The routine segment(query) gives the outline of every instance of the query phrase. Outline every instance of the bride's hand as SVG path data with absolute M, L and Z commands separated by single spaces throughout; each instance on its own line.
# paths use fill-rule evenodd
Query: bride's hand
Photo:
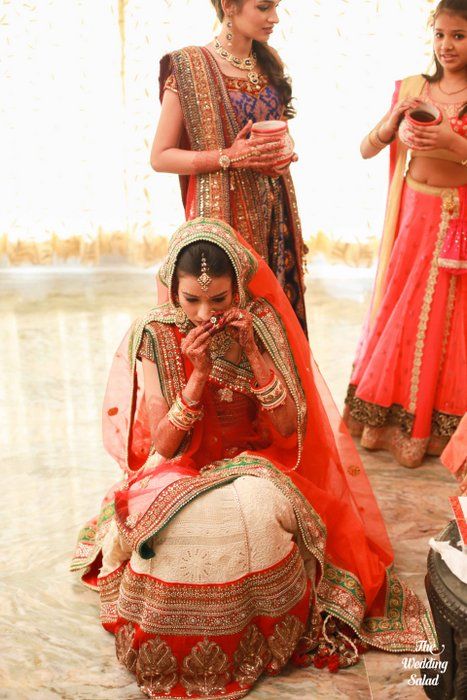
M 232 307 L 224 316 L 225 322 L 225 326 L 228 328 L 235 329 L 235 338 L 247 355 L 258 350 L 254 336 L 253 319 L 251 314 L 246 309 L 240 309 L 236 307 Z
M 182 354 L 188 358 L 196 370 L 202 374 L 208 376 L 212 367 L 212 362 L 209 350 L 211 339 L 211 335 L 209 331 L 211 323 L 207 322 L 193 328 L 181 342 L 181 348 Z

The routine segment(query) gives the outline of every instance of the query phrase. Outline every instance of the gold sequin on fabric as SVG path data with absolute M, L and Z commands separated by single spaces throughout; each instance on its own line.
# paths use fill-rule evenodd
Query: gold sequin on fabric
M 345 402 L 349 407 L 350 413 L 353 418 L 363 424 L 373 427 L 382 427 L 385 425 L 398 425 L 404 433 L 410 434 L 412 430 L 415 417 L 398 404 L 393 404 L 389 407 L 385 407 L 365 401 L 356 396 L 356 385 L 349 385 Z
M 178 667 L 176 659 L 167 643 L 158 637 L 156 637 L 143 643 L 140 647 L 135 670 L 137 681 L 143 692 L 160 693 L 168 694 L 176 684 L 178 680 Z
M 241 640 L 237 649 L 234 655 L 234 677 L 241 687 L 248 687 L 254 684 L 266 667 L 270 660 L 272 655 L 265 638 L 256 625 L 252 624 L 248 628 Z
M 207 639 L 205 639 L 194 647 L 192 651 L 183 661 L 180 681 L 189 696 L 196 693 L 206 696 L 223 691 L 230 679 L 229 662 L 228 657 L 218 644 Z
M 424 351 L 425 339 L 431 307 L 434 295 L 439 272 L 438 260 L 451 219 L 459 215 L 459 197 L 457 189 L 447 189 L 442 192 L 441 220 L 430 266 L 424 297 L 418 322 L 410 389 L 409 412 L 415 414 L 417 406 L 417 402 L 421 369 Z
M 451 329 L 451 325 L 456 297 L 456 290 L 458 277 L 454 275 L 451 275 L 449 283 L 448 296 L 446 310 L 446 317 L 444 330 L 440 363 L 440 371 L 442 370 L 446 355 Z
M 228 91 L 237 91 L 249 94 L 256 97 L 268 86 L 269 82 L 268 77 L 261 73 L 258 77 L 258 82 L 255 84 L 251 83 L 248 79 L 223 75 L 224 82 Z
M 274 632 L 272 636 L 268 639 L 268 644 L 273 657 L 268 667 L 271 671 L 276 672 L 280 671 L 288 661 L 302 635 L 305 627 L 299 618 L 293 615 L 287 615 L 283 620 L 275 625 Z
M 260 615 L 279 617 L 300 601 L 305 593 L 307 585 L 306 575 L 298 549 L 294 546 L 290 553 L 271 570 L 250 574 L 239 580 L 221 587 L 211 586 L 193 586 L 175 583 L 169 585 L 150 576 L 137 574 L 128 566 L 121 584 L 119 600 L 119 614 L 127 620 L 136 623 L 148 634 L 163 635 L 213 635 L 234 634 L 240 632 L 253 617 Z
M 431 428 L 432 435 L 436 436 L 451 437 L 456 430 L 461 420 L 462 416 L 452 415 L 444 413 L 438 411 L 434 411 L 433 414 Z

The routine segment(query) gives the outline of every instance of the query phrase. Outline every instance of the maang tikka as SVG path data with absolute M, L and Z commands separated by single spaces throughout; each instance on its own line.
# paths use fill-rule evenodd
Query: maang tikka
M 203 291 L 206 292 L 208 288 L 212 281 L 212 279 L 208 273 L 208 267 L 206 258 L 203 252 L 201 255 L 201 273 L 197 280 L 198 283 Z

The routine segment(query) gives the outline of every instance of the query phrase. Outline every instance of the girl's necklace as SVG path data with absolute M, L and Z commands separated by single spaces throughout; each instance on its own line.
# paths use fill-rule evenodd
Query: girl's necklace
M 467 85 L 466 85 L 460 89 L 452 92 L 448 92 L 442 88 L 441 84 L 441 80 L 438 84 L 439 90 L 444 94 L 448 96 L 450 96 L 458 94 L 463 91 L 467 88 Z
M 247 74 L 248 79 L 253 85 L 257 85 L 259 82 L 259 73 L 255 70 L 257 62 L 256 54 L 252 53 L 249 57 L 241 59 L 235 56 L 222 46 L 217 37 L 214 40 L 214 51 L 225 60 L 230 63 L 235 67 L 240 70 L 249 72 Z

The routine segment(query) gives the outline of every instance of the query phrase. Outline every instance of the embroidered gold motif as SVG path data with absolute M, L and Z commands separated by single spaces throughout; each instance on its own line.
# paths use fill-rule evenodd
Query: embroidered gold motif
M 178 681 L 177 662 L 168 644 L 157 637 L 146 642 L 140 647 L 136 667 L 136 677 L 141 690 L 148 693 L 169 693 Z
M 187 694 L 199 693 L 202 695 L 209 695 L 216 692 L 222 692 L 230 679 L 229 664 L 228 658 L 219 645 L 206 639 L 194 646 L 190 654 L 183 660 L 180 678 L 180 682 L 186 690 Z
M 284 619 L 275 625 L 274 633 L 268 640 L 269 647 L 272 653 L 273 658 L 268 667 L 274 672 L 279 671 L 288 662 L 304 631 L 304 625 L 295 615 L 286 615 Z
M 444 413 L 438 411 L 434 411 L 433 414 L 431 428 L 432 435 L 450 437 L 456 430 L 461 420 L 462 416 L 452 415 Z
M 148 634 L 161 635 L 167 634 L 206 635 L 234 634 L 240 632 L 255 617 L 259 615 L 278 617 L 284 614 L 306 594 L 307 578 L 298 549 L 294 547 L 288 555 L 273 568 L 265 572 L 252 573 L 223 587 L 209 586 L 195 586 L 172 583 L 168 585 L 147 575 L 135 574 L 129 565 L 122 581 L 118 603 L 119 613 L 124 618 L 137 624 Z
M 253 624 L 248 628 L 239 645 L 234 655 L 234 677 L 241 687 L 248 687 L 252 685 L 261 674 L 271 659 L 271 652 L 263 635 L 259 630 L 257 626 Z
M 121 626 L 115 637 L 116 657 L 130 672 L 134 673 L 135 671 L 138 654 L 137 650 L 132 647 L 135 633 L 134 626 L 131 623 Z
M 446 316 L 442 346 L 442 352 L 440 362 L 440 372 L 444 363 L 451 330 L 451 322 L 455 304 L 457 282 L 458 276 L 452 275 L 450 279 L 446 309 Z
M 218 394 L 221 401 L 225 402 L 229 402 L 229 403 L 233 401 L 233 391 L 229 388 L 224 388 L 219 390 Z

